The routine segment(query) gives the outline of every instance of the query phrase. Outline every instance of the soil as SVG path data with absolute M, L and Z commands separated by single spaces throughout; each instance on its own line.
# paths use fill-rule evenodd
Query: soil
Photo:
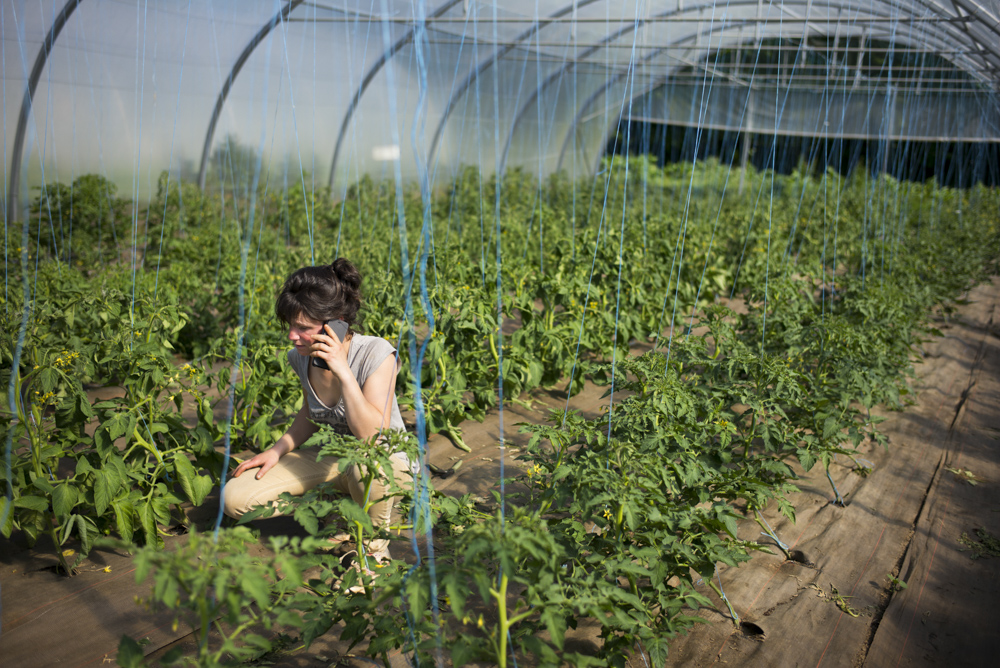
M 763 552 L 738 568 L 719 567 L 721 585 L 741 621 L 737 625 L 706 582 L 700 588 L 717 605 L 696 612 L 706 623 L 671 641 L 670 666 L 729 664 L 760 666 L 989 666 L 1000 656 L 1000 618 L 992 607 L 1000 598 L 999 561 L 994 557 L 972 558 L 983 536 L 1000 536 L 1000 278 L 971 290 L 967 304 L 938 324 L 943 335 L 924 345 L 914 384 L 916 402 L 905 411 L 887 414 L 881 430 L 890 437 L 887 451 L 864 444 L 856 458 L 870 473 L 845 457 L 831 467 L 831 475 L 846 504 L 839 507 L 820 465 L 803 475 L 793 501 L 797 521 L 791 524 L 772 509 L 763 515 L 792 552 L 792 560 Z M 189 628 L 172 629 L 170 617 L 149 612 L 135 601 L 148 593 L 148 585 L 136 582 L 128 554 L 94 550 L 73 579 L 56 575 L 50 547 L 41 542 L 31 551 L 16 537 L 0 543 L 0 666 L 96 666 L 113 662 L 122 634 L 146 641 L 145 652 L 153 660 L 178 643 L 194 647 Z M 552 389 L 521 398 L 532 404 L 510 403 L 481 422 L 462 425 L 471 453 L 463 453 L 440 435 L 429 438 L 429 461 L 444 470 L 462 460 L 462 467 L 453 476 L 435 479 L 435 486 L 444 493 L 488 496 L 498 483 L 502 459 L 509 473 L 524 439 L 515 424 L 544 421 L 547 410 L 566 406 L 565 393 Z M 371 660 L 349 654 L 334 630 L 306 651 L 289 651 L 271 657 L 271 666 L 371 666 Z M 607 401 L 603 388 L 589 385 L 568 403 L 585 414 L 596 416 Z M 597 647 L 597 627 L 583 625 L 566 639 L 575 652 Z M 258 523 L 263 534 L 299 532 L 293 520 L 278 518 Z M 194 523 L 209 525 L 216 511 L 211 499 L 190 515 Z M 740 524 L 740 537 L 770 544 L 751 520 Z M 635 654 L 629 665 L 646 666 L 649 658 Z M 391 656 L 393 665 L 409 665 L 405 655 Z M 636 355 L 649 348 L 636 345 Z

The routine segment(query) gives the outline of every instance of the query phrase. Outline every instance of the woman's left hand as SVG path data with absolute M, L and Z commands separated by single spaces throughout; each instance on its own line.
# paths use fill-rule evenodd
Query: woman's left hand
M 347 358 L 349 347 L 349 339 L 341 342 L 329 326 L 324 324 L 322 333 L 314 334 L 309 354 L 312 357 L 323 359 L 334 374 L 340 376 L 345 373 L 353 375 L 348 365 Z

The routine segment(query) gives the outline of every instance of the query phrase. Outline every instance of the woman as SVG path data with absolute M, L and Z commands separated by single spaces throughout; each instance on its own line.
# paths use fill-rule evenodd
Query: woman
M 394 390 L 398 368 L 394 347 L 383 338 L 361 335 L 353 330 L 361 304 L 361 275 L 351 262 L 341 257 L 331 265 L 300 268 L 287 279 L 276 303 L 276 314 L 289 329 L 288 337 L 295 347 L 287 355 L 303 386 L 304 402 L 288 430 L 271 448 L 239 464 L 225 488 L 225 513 L 236 519 L 257 506 L 273 503 L 284 491 L 296 496 L 325 482 L 363 506 L 366 502 L 361 470 L 357 465 L 341 474 L 336 461 L 315 461 L 315 455 L 296 450 L 318 429 L 318 423 L 330 424 L 335 431 L 365 440 L 391 429 L 404 430 Z M 378 500 L 368 512 L 375 527 L 388 527 L 394 499 L 385 497 L 386 485 L 377 478 L 371 486 L 370 499 Z M 410 463 L 404 452 L 391 455 L 395 480 L 401 485 L 411 481 Z M 365 547 L 366 554 L 379 562 L 388 558 L 388 540 L 371 540 Z M 351 326 L 342 341 L 325 322 L 339 319 Z M 327 368 L 315 365 L 312 360 L 322 360 Z M 254 475 L 243 475 L 256 468 Z

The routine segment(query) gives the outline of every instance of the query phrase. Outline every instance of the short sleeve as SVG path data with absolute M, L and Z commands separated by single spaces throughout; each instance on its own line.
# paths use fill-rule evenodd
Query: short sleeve
M 362 388 L 370 375 L 376 371 L 384 362 L 387 357 L 395 355 L 396 349 L 386 340 L 380 337 L 372 337 L 371 342 L 367 348 L 363 359 L 360 366 L 359 384 Z
M 289 364 L 301 381 L 303 374 L 304 366 L 302 363 L 306 358 L 299 354 L 295 349 L 290 349 L 287 354 L 287 357 Z

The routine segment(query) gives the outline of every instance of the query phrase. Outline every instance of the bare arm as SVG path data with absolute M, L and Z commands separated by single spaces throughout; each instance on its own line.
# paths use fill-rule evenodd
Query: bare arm
M 341 342 L 329 327 L 324 326 L 325 334 L 316 334 L 309 356 L 324 359 L 340 385 L 348 426 L 355 437 L 363 440 L 376 435 L 389 426 L 397 369 L 395 355 L 390 355 L 367 377 L 362 388 L 347 362 L 349 342 Z
M 360 439 L 366 439 L 378 434 L 389 426 L 397 371 L 395 355 L 390 355 L 382 363 L 366 380 L 362 388 L 348 367 L 345 373 L 339 373 L 348 426 L 353 434 Z
M 260 468 L 255 478 L 260 479 L 276 464 L 281 457 L 303 444 L 307 439 L 317 431 L 318 426 L 309 419 L 308 402 L 304 399 L 302 408 L 298 412 L 286 433 L 279 438 L 272 447 L 265 451 L 240 464 L 234 472 L 232 478 L 239 477 L 244 471 L 255 468 Z

